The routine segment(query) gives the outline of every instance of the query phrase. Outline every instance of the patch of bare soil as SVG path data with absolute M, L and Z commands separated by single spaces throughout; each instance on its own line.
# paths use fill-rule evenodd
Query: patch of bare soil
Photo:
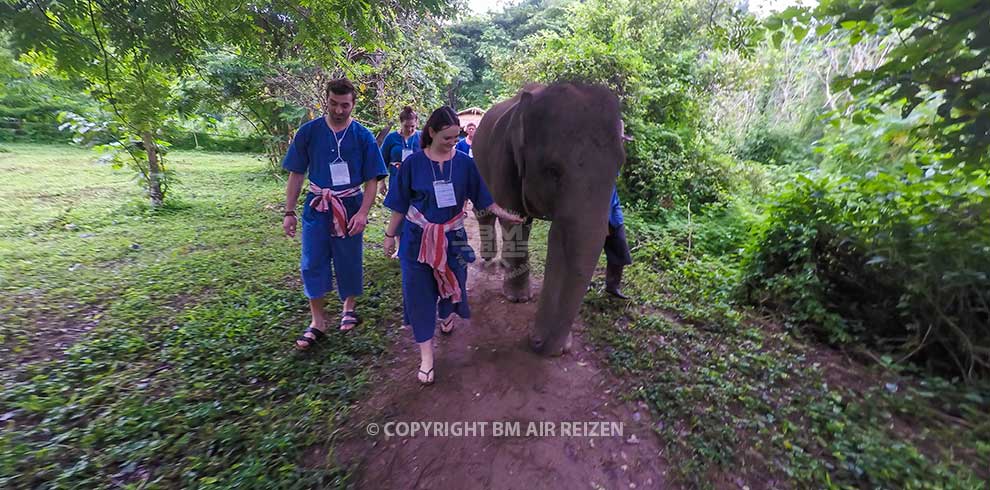
M 496 489 L 667 488 L 665 454 L 647 409 L 618 399 L 620 381 L 610 374 L 581 335 L 582 325 L 576 324 L 573 352 L 560 358 L 544 358 L 531 353 L 526 342 L 536 310 L 536 301 L 514 304 L 501 295 L 501 269 L 480 260 L 470 267 L 468 288 L 472 319 L 458 320 L 452 336 L 437 335 L 433 342 L 436 350 L 435 385 L 421 388 L 415 376 L 419 363 L 418 349 L 409 331 L 402 331 L 391 350 L 391 360 L 381 367 L 369 398 L 356 406 L 336 442 L 336 461 L 351 473 L 355 488 L 492 488 Z M 488 422 L 487 430 L 472 436 L 453 437 L 368 435 L 367 425 L 374 422 L 382 431 L 389 422 Z M 621 423 L 621 435 L 597 436 L 560 436 L 564 422 L 588 422 Z M 520 436 L 494 436 L 493 422 L 519 422 Z M 553 424 L 556 436 L 525 436 L 530 422 Z M 469 218 L 469 236 L 477 241 L 477 222 Z

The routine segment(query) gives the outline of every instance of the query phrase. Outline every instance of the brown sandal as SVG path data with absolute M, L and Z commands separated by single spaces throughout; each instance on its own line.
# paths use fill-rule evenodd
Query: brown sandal
M 311 350 L 316 345 L 326 338 L 326 333 L 323 331 L 312 326 L 309 326 L 296 340 L 295 346 L 297 350 L 304 351 Z M 312 333 L 314 338 L 307 337 L 305 333 Z M 305 342 L 305 346 L 301 346 L 298 342 Z
M 355 311 L 345 311 L 342 316 L 340 327 L 340 331 L 347 331 L 351 330 L 355 326 L 361 322 Z
M 441 322 L 440 328 L 440 332 L 444 335 L 450 335 L 453 333 L 454 329 L 453 325 L 454 321 L 453 314 Z

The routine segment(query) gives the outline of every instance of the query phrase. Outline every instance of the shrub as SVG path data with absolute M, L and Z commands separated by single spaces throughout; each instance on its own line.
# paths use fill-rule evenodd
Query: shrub
M 990 208 L 988 172 L 932 166 L 925 170 L 908 165 L 902 177 L 875 170 L 859 178 L 800 177 L 777 196 L 767 210 L 767 218 L 756 230 L 744 256 L 742 295 L 752 303 L 785 307 L 794 323 L 839 343 L 861 338 L 874 346 L 925 362 L 933 369 L 955 371 L 967 377 L 990 370 Z

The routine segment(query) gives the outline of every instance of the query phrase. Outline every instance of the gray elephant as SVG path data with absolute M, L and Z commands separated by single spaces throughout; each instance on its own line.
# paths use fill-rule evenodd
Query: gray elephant
M 549 355 L 559 355 L 570 349 L 571 326 L 587 290 L 608 232 L 608 216 L 612 192 L 619 169 L 625 158 L 619 101 L 611 91 L 603 87 L 572 83 L 545 85 L 530 84 L 510 99 L 497 104 L 486 113 L 477 129 L 472 148 L 479 169 L 496 202 L 504 208 L 524 213 L 527 217 L 551 220 L 544 280 L 530 344 L 535 351 Z M 526 224 L 510 226 L 502 224 L 505 273 L 503 292 L 512 301 L 530 300 L 528 244 L 532 218 Z M 482 231 L 481 257 L 490 261 L 497 253 L 494 237 L 494 215 L 478 215 Z

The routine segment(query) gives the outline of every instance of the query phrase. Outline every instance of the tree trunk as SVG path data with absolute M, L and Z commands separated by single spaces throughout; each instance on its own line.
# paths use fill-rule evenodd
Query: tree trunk
M 144 148 L 148 158 L 148 192 L 153 207 L 160 207 L 163 203 L 164 196 L 161 185 L 161 177 L 162 173 L 157 150 L 152 134 L 146 131 L 142 133 L 142 139 Z

